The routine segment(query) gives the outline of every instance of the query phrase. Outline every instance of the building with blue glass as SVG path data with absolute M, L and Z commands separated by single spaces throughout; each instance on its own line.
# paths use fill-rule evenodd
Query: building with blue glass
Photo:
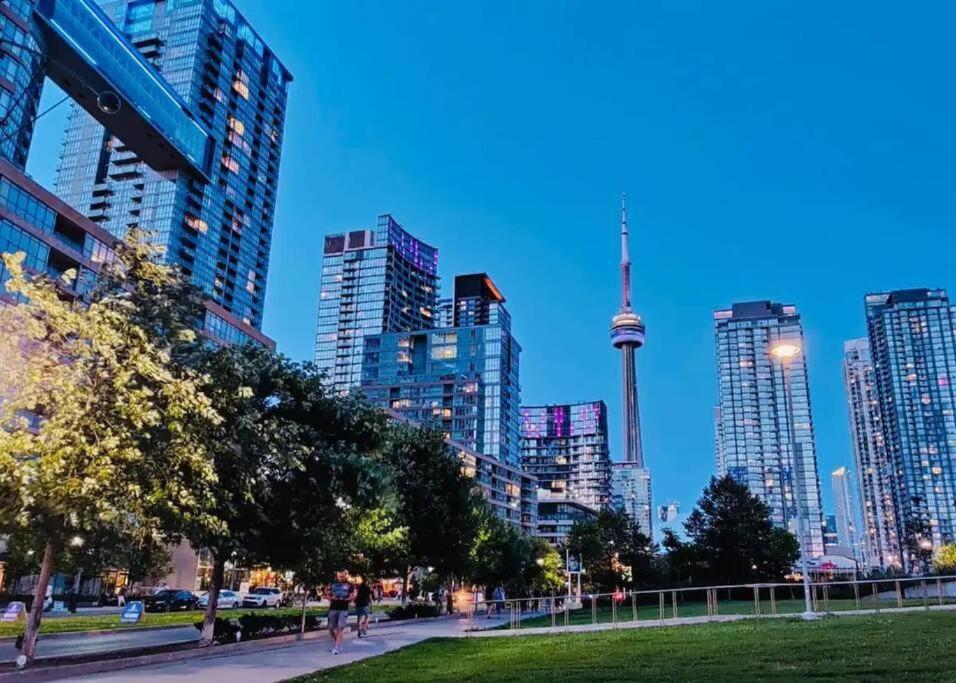
M 539 500 L 569 500 L 583 504 L 596 511 L 604 508 L 611 504 L 612 486 L 608 439 L 607 406 L 603 401 L 589 401 L 584 403 L 521 407 L 521 447 L 523 468 L 538 479 Z
M 384 333 L 423 330 L 434 328 L 438 290 L 438 251 L 409 233 L 388 214 L 379 216 L 375 230 L 364 229 L 325 236 L 315 346 L 315 364 L 325 372 L 330 386 L 341 392 L 351 391 L 362 383 L 362 368 L 366 336 Z
M 56 195 L 113 235 L 121 238 L 131 227 L 146 231 L 165 248 L 166 259 L 180 268 L 206 296 L 242 324 L 229 331 L 230 321 L 209 314 L 204 322 L 205 329 L 219 328 L 224 337 L 243 337 L 242 326 L 261 328 L 270 252 L 289 72 L 228 0 L 103 0 L 98 9 L 88 0 L 41 0 L 35 13 L 52 58 L 49 73 L 61 69 L 70 78 L 89 83 L 93 72 L 106 79 L 119 102 L 117 112 L 103 113 L 104 106 L 86 106 L 91 94 L 80 91 L 70 113 L 55 184 Z M 84 35 L 86 61 L 69 58 L 67 47 L 75 35 Z M 120 124 L 129 116 L 145 121 L 138 126 Z M 161 140 L 158 148 L 148 142 Z
M 868 338 L 852 339 L 844 343 L 843 373 L 857 484 L 861 506 L 861 533 L 865 557 L 871 567 L 884 570 L 901 568 L 902 558 L 899 543 L 899 530 L 893 493 L 894 467 L 887 454 L 876 376 Z
M 456 276 L 453 308 L 466 325 L 364 335 L 361 389 L 372 403 L 391 409 L 414 421 L 439 427 L 454 441 L 512 467 L 521 468 L 519 407 L 520 403 L 519 368 L 520 346 L 511 334 L 511 319 L 504 305 L 505 299 L 486 273 Z
M 904 565 L 913 572 L 926 570 L 917 559 L 923 550 L 956 541 L 956 367 L 956 309 L 943 289 L 912 289 L 870 294 L 864 298 L 869 342 L 878 393 L 884 446 L 890 464 L 890 482 L 901 549 L 904 555 Z
M 772 355 L 771 348 L 782 341 L 804 348 L 802 320 L 795 306 L 763 301 L 734 304 L 713 314 L 717 356 L 718 403 L 717 408 L 717 457 L 720 476 L 729 475 L 743 483 L 769 506 L 773 523 L 791 531 L 800 540 L 801 517 L 807 524 L 806 550 L 810 560 L 824 554 L 822 509 L 808 377 L 804 353 L 797 355 L 787 367 Z

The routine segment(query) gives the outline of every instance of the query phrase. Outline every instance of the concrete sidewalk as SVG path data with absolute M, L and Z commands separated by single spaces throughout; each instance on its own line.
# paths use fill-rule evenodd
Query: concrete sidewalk
M 262 683 L 266 681 L 278 681 L 376 656 L 435 637 L 460 637 L 465 635 L 470 623 L 463 619 L 441 619 L 437 620 L 410 621 L 371 629 L 368 637 L 359 639 L 351 632 L 347 634 L 342 653 L 338 656 L 330 654 L 328 637 L 310 641 L 293 643 L 262 651 L 248 653 L 216 655 L 173 664 L 127 669 L 118 672 L 67 679 L 71 681 L 177 681 L 188 680 L 192 683 L 216 682 L 227 681 L 231 683 Z M 489 627 L 508 623 L 508 618 L 480 620 Z

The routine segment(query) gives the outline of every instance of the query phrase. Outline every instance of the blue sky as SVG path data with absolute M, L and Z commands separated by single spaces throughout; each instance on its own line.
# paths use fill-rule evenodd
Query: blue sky
M 956 288 L 956 164 L 953 26 L 956 8 L 946 3 L 840 2 L 496 2 L 236 0 L 240 9 L 293 72 L 264 328 L 292 358 L 311 359 L 323 234 L 373 224 L 378 213 L 390 212 L 414 234 L 438 247 L 447 292 L 454 273 L 487 271 L 507 296 L 522 354 L 522 397 L 527 404 L 603 398 L 610 407 L 614 458 L 619 446 L 619 358 L 608 343 L 608 323 L 618 304 L 618 193 L 630 196 L 636 307 L 648 324 L 647 344 L 637 360 L 645 449 L 657 503 L 676 499 L 688 511 L 714 468 L 711 408 L 716 393 L 711 310 L 738 301 L 767 298 L 796 304 L 803 313 L 822 483 L 829 502 L 829 471 L 852 461 L 840 370 L 842 341 L 864 334 L 862 298 L 866 291 L 921 286 Z M 43 183 L 52 184 L 66 105 L 41 119 L 28 169 Z

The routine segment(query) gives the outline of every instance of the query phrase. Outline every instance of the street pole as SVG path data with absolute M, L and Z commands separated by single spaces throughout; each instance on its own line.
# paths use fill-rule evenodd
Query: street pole
M 796 499 L 795 509 L 797 514 L 800 539 L 801 570 L 803 582 L 805 605 L 804 619 L 815 619 L 817 615 L 813 612 L 811 596 L 811 588 L 807 557 L 809 549 L 809 544 L 807 536 L 807 520 L 801 509 L 801 503 L 806 504 L 803 493 L 802 469 L 799 465 L 796 453 L 796 443 L 792 394 L 791 362 L 793 357 L 780 355 L 779 357 L 784 378 L 784 384 L 791 455 L 791 471 L 796 470 L 794 480 L 796 484 Z

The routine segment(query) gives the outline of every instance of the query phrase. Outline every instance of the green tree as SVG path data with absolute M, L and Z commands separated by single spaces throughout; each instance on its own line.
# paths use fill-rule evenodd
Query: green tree
M 793 535 L 772 525 L 769 508 L 743 484 L 728 476 L 718 479 L 713 477 L 684 525 L 706 581 L 723 583 L 744 583 L 766 580 L 778 580 L 790 571 L 799 554 L 799 544 Z
M 541 538 L 530 538 L 528 546 L 529 552 L 525 565 L 523 582 L 529 591 L 540 596 L 546 596 L 553 592 L 561 589 L 564 584 L 566 576 L 561 556 L 548 542 Z
M 511 524 L 497 515 L 488 504 L 478 500 L 475 506 L 475 515 L 477 519 L 477 528 L 471 548 L 470 567 L 467 575 L 473 583 L 490 588 L 501 582 L 509 594 L 521 594 L 526 592 L 528 588 L 526 581 L 530 569 L 529 564 L 534 562 L 531 539 Z
M 944 574 L 956 572 L 956 544 L 947 544 L 939 547 L 934 554 L 933 565 L 935 572 L 940 574 Z
M 474 513 L 474 483 L 462 470 L 460 462 L 453 457 L 442 432 L 436 429 L 397 424 L 391 427 L 385 458 L 391 470 L 396 500 L 395 521 L 397 526 L 406 529 L 407 544 L 399 568 L 406 582 L 413 567 L 431 567 L 442 576 L 461 575 L 468 567 L 472 545 L 479 519 Z M 402 590 L 404 600 L 408 590 Z
M 6 428 L 0 431 L 0 531 L 13 532 L 24 528 L 45 539 L 33 604 L 25 632 L 23 652 L 28 662 L 34 659 L 43 599 L 57 558 L 73 537 L 95 536 L 100 533 L 122 534 L 145 542 L 159 532 L 175 530 L 188 522 L 216 523 L 203 512 L 216 478 L 197 432 L 219 419 L 201 390 L 201 378 L 171 362 L 172 344 L 142 325 L 127 291 L 103 286 L 94 291 L 86 307 L 70 301 L 58 284 L 44 278 L 27 278 L 23 272 L 23 254 L 3 256 L 10 277 L 6 288 L 24 302 L 0 311 L 0 419 Z M 124 259 L 129 253 L 144 254 L 144 247 L 129 242 L 114 261 L 103 265 L 103 275 L 132 282 L 167 275 L 168 270 L 147 258 L 139 262 Z
M 622 510 L 608 509 L 599 512 L 595 517 L 576 521 L 569 532 L 567 546 L 573 555 L 580 556 L 585 572 L 585 582 L 589 590 L 600 591 L 611 591 L 618 588 L 635 586 L 653 581 L 656 577 L 655 557 L 657 549 L 649 537 L 642 533 L 634 520 Z

